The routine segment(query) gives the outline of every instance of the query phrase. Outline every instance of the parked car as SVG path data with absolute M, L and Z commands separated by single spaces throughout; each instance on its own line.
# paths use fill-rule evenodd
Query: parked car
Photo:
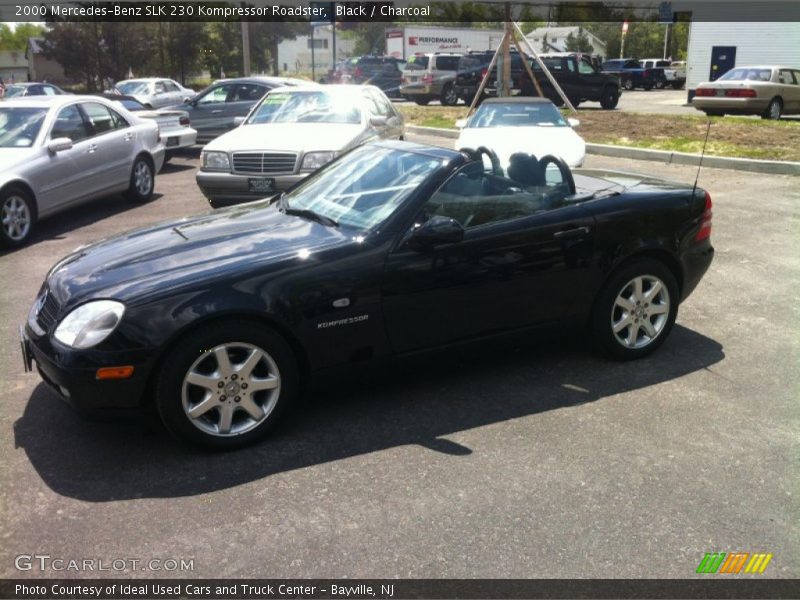
M 56 86 L 48 83 L 30 82 L 25 82 L 21 83 L 6 84 L 2 98 L 18 98 L 32 96 L 43 96 L 64 95 L 69 93 Z
M 705 82 L 698 85 L 692 100 L 693 106 L 710 116 L 733 115 L 760 115 L 765 119 L 778 119 L 784 114 L 800 114 L 800 69 L 781 66 L 753 66 L 751 67 L 739 67 L 732 69 L 713 82 Z
M 200 168 L 196 176 L 198 185 L 213 207 L 259 199 L 287 189 L 350 148 L 375 139 L 401 139 L 404 134 L 404 121 L 383 92 L 374 86 L 339 85 L 339 86 L 282 88 L 269 93 L 251 112 L 240 126 L 209 143 L 202 152 Z
M 389 56 L 380 56 L 366 55 L 348 59 L 341 67 L 339 78 L 339 83 L 346 84 L 359 84 L 363 83 L 376 86 L 388 96 L 392 98 L 400 98 L 401 72 L 405 65 L 404 60 Z
M 686 61 L 672 61 L 670 66 L 664 69 L 664 73 L 668 85 L 671 85 L 675 89 L 681 89 L 684 87 L 686 80 Z
M 196 143 L 197 131 L 191 127 L 191 123 L 188 113 L 184 110 L 167 109 L 155 110 L 148 109 L 133 97 L 106 93 L 103 97 L 122 106 L 130 112 L 136 113 L 137 117 L 154 120 L 159 126 L 160 135 L 166 149 L 164 163 L 170 160 L 176 150 L 191 147 Z
M 156 122 L 137 117 L 118 105 L 99 97 L 61 95 L 19 100 L 11 99 L 0 104 L 0 212 L 1 216 L 0 243 L 6 247 L 20 246 L 28 241 L 38 221 L 82 202 L 120 192 L 133 202 L 144 202 L 152 196 L 155 175 L 162 166 L 165 151 Z
M 279 87 L 302 85 L 312 85 L 313 83 L 291 78 L 258 76 L 240 78 L 224 79 L 215 82 L 182 105 L 175 105 L 168 108 L 183 110 L 188 113 L 193 126 L 197 131 L 197 143 L 205 144 L 235 127 L 235 118 L 246 116 L 257 102 L 268 92 Z
M 664 89 L 669 83 L 666 70 L 670 68 L 671 62 L 665 59 L 651 58 L 649 59 L 641 59 L 639 62 L 641 67 L 653 71 L 654 79 L 654 87 L 657 89 Z
M 457 73 L 454 82 L 454 88 L 457 96 L 467 104 L 471 104 L 492 59 L 495 51 L 470 51 L 460 57 L 457 67 Z
M 551 155 L 559 157 L 572 167 L 581 166 L 585 158 L 585 141 L 572 129 L 580 124 L 576 119 L 565 119 L 549 99 L 524 97 L 486 99 L 470 118 L 459 121 L 460 133 L 455 145 L 456 149 L 485 147 L 493 151 L 499 158 L 504 169 L 508 169 L 512 155 L 519 152 L 540 157 Z
M 162 78 L 142 78 L 119 81 L 113 88 L 122 95 L 132 96 L 148 108 L 160 108 L 181 103 L 191 98 L 195 95 L 194 91 L 183 86 L 174 80 Z
M 453 106 L 458 103 L 459 97 L 455 88 L 455 80 L 461 55 L 453 53 L 428 53 L 414 55 L 409 58 L 402 72 L 400 90 L 400 95 L 407 100 L 411 100 L 420 105 L 427 105 L 430 101 L 439 100 L 443 106 Z
M 589 323 L 595 341 L 609 356 L 633 360 L 650 354 L 667 340 L 681 303 L 692 293 L 712 261 L 710 196 L 704 190 L 642 176 L 600 171 L 572 172 L 559 158 L 518 155 L 519 171 L 484 166 L 484 154 L 494 166 L 498 159 L 489 152 L 463 152 L 396 141 L 359 146 L 277 198 L 147 227 L 90 245 L 58 262 L 45 279 L 24 326 L 21 348 L 26 369 L 35 362 L 43 380 L 61 397 L 82 409 L 136 408 L 152 401 L 166 428 L 181 439 L 215 448 L 241 447 L 257 440 L 273 427 L 318 370 L 410 353 L 552 323 Z
M 601 68 L 602 72 L 616 75 L 620 78 L 622 85 L 625 89 L 632 90 L 636 88 L 643 88 L 646 92 L 658 86 L 663 87 L 663 83 L 666 82 L 663 70 L 659 70 L 642 67 L 639 61 L 635 59 L 628 58 L 626 59 L 619 59 L 609 60 L 603 63 Z

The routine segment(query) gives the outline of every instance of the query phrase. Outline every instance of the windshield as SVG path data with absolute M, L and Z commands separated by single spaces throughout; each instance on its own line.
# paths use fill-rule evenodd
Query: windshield
M 6 87 L 4 96 L 6 97 L 23 96 L 25 91 L 25 86 L 13 85 Z
M 30 147 L 36 139 L 47 112 L 47 108 L 9 107 L 0 107 L 0 147 Z
M 502 127 L 512 126 L 523 127 L 543 126 L 548 127 L 569 127 L 568 123 L 554 105 L 550 103 L 483 103 L 469 121 L 466 127 L 473 128 Z
M 148 82 L 136 81 L 130 81 L 117 84 L 116 88 L 124 95 L 147 94 L 149 93 L 149 86 Z
M 388 219 L 416 189 L 444 165 L 441 159 L 426 155 L 368 144 L 353 151 L 311 176 L 284 197 L 285 207 L 295 210 L 309 210 L 343 225 L 366 231 Z
M 309 91 L 305 92 L 293 91 L 291 92 L 272 92 L 266 96 L 258 107 L 247 120 L 248 124 L 271 123 L 322 123 L 359 124 L 361 120 L 361 111 L 354 96 L 320 91 Z
M 736 68 L 729 71 L 719 78 L 719 80 L 736 81 L 742 81 L 746 80 L 755 81 L 770 81 L 772 72 L 772 69 L 758 69 Z

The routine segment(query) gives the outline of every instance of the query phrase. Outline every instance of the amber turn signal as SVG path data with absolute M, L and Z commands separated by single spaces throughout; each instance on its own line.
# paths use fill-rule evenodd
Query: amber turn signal
M 104 367 L 97 370 L 96 375 L 96 379 L 100 380 L 117 379 L 124 379 L 128 378 L 134 373 L 134 366 L 127 365 L 129 366 Z

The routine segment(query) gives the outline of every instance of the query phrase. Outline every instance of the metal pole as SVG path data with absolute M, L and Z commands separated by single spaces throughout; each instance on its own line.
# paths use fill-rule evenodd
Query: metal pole
M 243 60 L 243 75 L 248 77 L 251 73 L 250 49 L 249 32 L 249 22 L 243 19 L 241 22 L 242 50 Z
M 556 81 L 546 66 L 540 58 L 538 54 L 528 39 L 524 35 L 518 24 L 512 23 L 517 33 L 525 43 L 529 50 L 529 51 L 545 74 L 568 108 L 577 114 L 577 111 L 568 98 L 560 86 Z
M 511 14 L 510 3 L 506 2 L 504 7 L 505 13 L 505 22 L 504 26 L 505 34 L 503 40 L 502 89 L 502 94 L 498 93 L 499 96 L 507 97 L 511 95 L 511 57 L 510 53 L 511 31 Z
M 310 41 L 311 45 L 312 81 L 316 82 L 315 71 L 315 53 L 314 34 L 315 29 L 312 25 L 311 30 Z
M 670 28 L 670 24 L 668 22 L 666 25 L 665 31 L 664 42 L 663 59 L 667 59 L 668 41 Z

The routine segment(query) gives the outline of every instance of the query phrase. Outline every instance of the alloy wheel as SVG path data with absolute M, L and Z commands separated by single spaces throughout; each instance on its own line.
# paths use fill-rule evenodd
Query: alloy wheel
M 266 351 L 252 344 L 241 342 L 233 342 L 220 345 L 202 352 L 185 374 L 182 387 L 182 404 L 184 412 L 192 424 L 205 433 L 215 436 L 226 437 L 239 435 L 254 429 L 264 422 L 274 410 L 279 398 L 281 389 L 281 377 L 276 362 Z
M 152 174 L 149 165 L 144 160 L 140 160 L 136 165 L 134 172 L 134 184 L 137 191 L 143 197 L 149 196 L 152 188 Z
M 777 100 L 773 100 L 769 106 L 769 113 L 770 119 L 776 120 L 780 118 L 781 114 L 781 103 Z
M 670 307 L 670 296 L 666 285 L 657 277 L 650 275 L 642 275 L 636 277 L 627 283 L 618 294 L 611 311 L 611 326 L 616 340 L 624 347 L 630 349 L 638 349 L 646 347 L 654 341 L 664 329 L 669 319 Z
M 31 226 L 31 215 L 30 210 L 25 200 L 21 197 L 17 195 L 11 195 L 4 201 L 2 209 L 2 224 L 5 234 L 13 241 L 18 242 L 22 240 L 27 236 Z

